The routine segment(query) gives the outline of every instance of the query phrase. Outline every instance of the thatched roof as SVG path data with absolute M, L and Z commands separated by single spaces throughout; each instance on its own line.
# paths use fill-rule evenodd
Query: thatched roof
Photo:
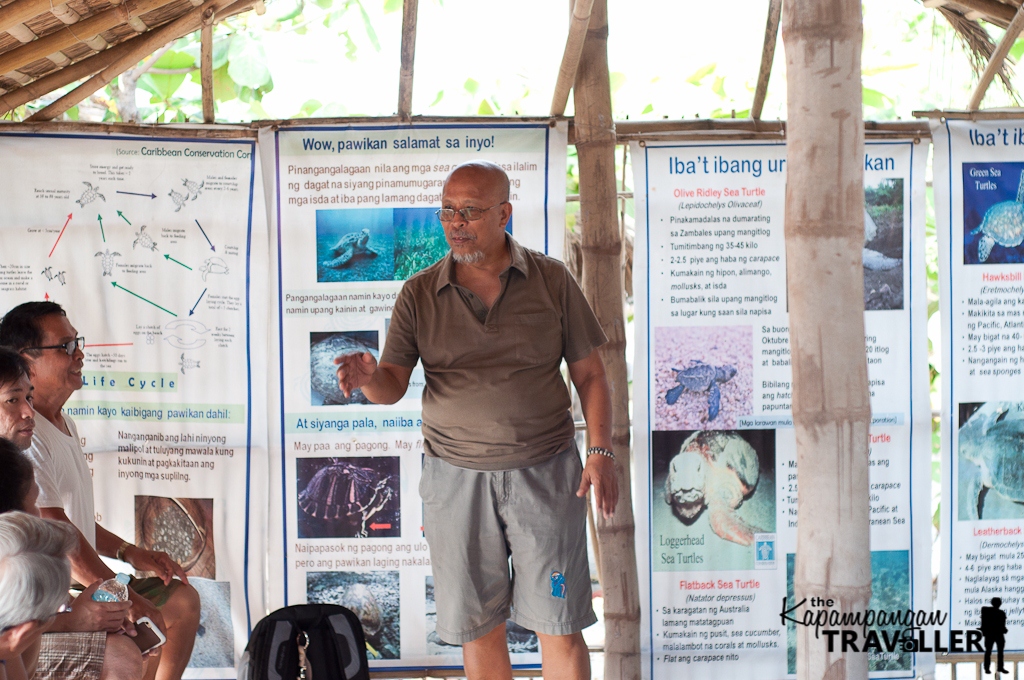
M 11 0 L 0 6 L 0 115 L 50 92 L 91 76 L 89 83 L 94 91 L 104 86 L 119 74 L 159 48 L 206 25 L 262 4 L 262 0 L 92 0 Z M 58 115 L 78 101 L 53 113 Z

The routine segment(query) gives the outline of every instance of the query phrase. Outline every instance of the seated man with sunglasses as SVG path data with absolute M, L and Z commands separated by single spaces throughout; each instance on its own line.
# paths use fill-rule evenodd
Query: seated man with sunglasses
M 36 416 L 31 446 L 26 452 L 36 468 L 36 482 L 39 488 L 38 505 L 43 517 L 73 524 L 78 529 L 78 549 L 71 554 L 72 578 L 83 584 L 113 578 L 114 574 L 100 558 L 100 554 L 127 562 L 139 571 L 156 573 L 155 577 L 131 580 L 129 595 L 132 603 L 128 618 L 133 621 L 147 615 L 168 638 L 155 669 L 157 680 L 179 680 L 190 658 L 200 620 L 199 594 L 188 583 L 184 571 L 166 553 L 142 549 L 106 530 L 96 522 L 91 473 L 86 463 L 75 423 L 62 410 L 69 397 L 83 386 L 84 338 L 79 337 L 60 305 L 52 302 L 28 302 L 11 309 L 0 321 L 0 344 L 18 351 L 29 365 Z M 154 678 L 154 663 L 150 661 L 146 677 Z
M 72 529 L 67 525 L 46 521 L 21 512 L 12 512 L 0 515 L 0 680 L 27 680 L 28 674 L 22 660 L 53 620 L 57 614 L 65 609 L 70 572 L 67 554 L 77 544 Z

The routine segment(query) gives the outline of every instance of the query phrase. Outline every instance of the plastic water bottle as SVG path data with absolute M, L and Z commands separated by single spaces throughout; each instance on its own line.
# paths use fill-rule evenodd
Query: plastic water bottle
M 92 595 L 93 601 L 106 602 L 128 601 L 128 584 L 130 580 L 129 574 L 119 573 L 113 579 L 109 579 L 103 582 Z

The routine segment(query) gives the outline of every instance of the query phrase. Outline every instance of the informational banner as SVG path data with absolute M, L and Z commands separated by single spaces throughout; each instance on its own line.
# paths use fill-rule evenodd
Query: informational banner
M 202 600 L 201 624 L 186 678 L 234 678 L 234 664 L 264 608 L 262 559 L 266 501 L 265 348 L 266 289 L 265 266 L 267 236 L 261 184 L 256 182 L 256 139 L 220 140 L 191 138 L 22 134 L 0 134 L 0 155 L 8 169 L 0 186 L 0 314 L 25 301 L 50 300 L 62 305 L 75 329 L 85 338 L 83 384 L 64 408 L 76 423 L 93 477 L 98 524 L 145 548 L 167 552 L 184 567 Z
M 374 406 L 358 390 L 346 399 L 337 386 L 335 357 L 363 351 L 378 357 L 384 346 L 392 307 L 403 281 L 449 252 L 438 217 L 443 179 L 461 162 L 482 158 L 500 164 L 510 176 L 513 213 L 508 229 L 521 245 L 561 257 L 564 229 L 566 127 L 545 121 L 471 125 L 451 124 L 285 128 L 261 133 L 266 187 L 272 196 L 271 220 L 276 230 L 271 256 L 274 281 L 271 370 L 281 381 L 272 387 L 271 426 L 272 454 L 276 453 L 272 533 L 284 539 L 270 553 L 273 606 L 311 602 L 343 604 L 359 614 L 366 634 L 372 669 L 461 666 L 461 648 L 445 644 L 437 635 L 429 552 L 422 530 L 422 505 L 417 491 L 423 455 L 421 420 L 422 368 L 414 369 L 407 396 L 392 406 Z M 515 665 L 539 662 L 537 636 L 511 624 L 508 640 Z
M 797 463 L 791 413 L 792 388 L 786 279 L 785 216 L 786 148 L 783 142 L 707 143 L 633 144 L 637 224 L 634 282 L 636 304 L 635 417 L 637 538 L 645 677 L 657 679 L 741 677 L 766 680 L 796 675 L 796 627 L 780 618 L 784 597 L 792 604 L 797 525 Z M 865 157 L 864 296 L 868 366 L 873 417 L 870 442 L 872 610 L 930 609 L 930 441 L 924 264 L 924 174 L 927 146 L 908 140 L 867 143 Z M 927 670 L 928 655 L 868 648 L 871 677 L 912 678 Z M 789 617 L 802 619 L 804 607 L 797 607 Z
M 949 629 L 977 628 L 981 621 L 981 609 L 999 597 L 1007 619 L 1006 651 L 1024 651 L 1024 469 L 1024 397 L 1021 390 L 1024 355 L 1024 145 L 1021 120 L 979 121 L 947 121 L 934 125 L 934 182 L 943 327 L 942 507 L 941 524 L 943 553 L 938 605 L 950 612 Z

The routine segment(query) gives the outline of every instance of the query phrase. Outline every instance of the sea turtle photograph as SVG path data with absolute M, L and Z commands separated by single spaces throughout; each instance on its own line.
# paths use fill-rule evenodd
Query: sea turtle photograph
M 352 354 L 368 352 L 377 359 L 379 344 L 377 331 L 341 331 L 337 332 L 310 332 L 310 390 L 311 406 L 325 406 L 359 404 L 366 405 L 370 403 L 360 389 L 353 390 L 347 398 L 338 385 L 337 371 L 338 367 L 334 362 L 337 357 Z
M 652 565 L 655 571 L 704 571 L 753 569 L 755 565 L 755 535 L 776 533 L 776 443 L 774 430 L 744 430 L 708 430 L 656 431 L 651 434 L 651 513 L 654 542 Z M 665 545 L 677 546 L 672 551 L 665 551 Z
M 958 466 L 957 481 L 958 519 L 962 521 L 1024 519 L 1024 402 L 986 402 L 982 403 L 961 403 L 959 410 L 959 428 L 956 441 Z
M 318 210 L 316 214 L 316 269 L 318 282 L 372 281 L 393 281 L 395 270 L 395 242 L 392 209 L 366 209 Z
M 964 264 L 1015 264 L 1024 262 L 1024 163 L 1005 162 L 1001 163 L 963 163 Z
M 450 655 L 461 657 L 462 650 L 460 645 L 450 644 L 442 640 L 436 631 L 437 607 L 436 609 L 434 578 L 429 574 L 425 579 L 425 625 L 427 654 L 432 656 L 443 655 Z M 519 625 L 510 619 L 506 619 L 506 640 L 510 654 L 526 654 L 539 652 L 539 641 L 535 632 Z
M 877 184 L 865 185 L 865 204 L 864 217 L 865 231 L 863 251 L 864 299 L 865 311 L 903 309 L 904 249 L 904 182 L 902 178 L 881 179 Z
M 297 527 L 299 538 L 384 538 L 401 536 L 400 489 L 400 461 L 398 456 L 375 456 L 369 457 L 325 458 L 296 458 Z
M 753 338 L 751 326 L 704 326 L 700 327 L 655 327 L 654 332 L 654 373 L 651 387 L 654 399 L 655 430 L 732 429 L 738 427 L 740 417 L 753 414 Z
M 400 611 L 399 607 L 400 575 L 398 570 L 386 570 L 378 568 L 368 572 L 331 571 L 327 572 L 306 572 L 307 602 L 311 604 L 336 604 L 347 607 L 359 617 L 366 640 L 367 660 L 400 659 Z

